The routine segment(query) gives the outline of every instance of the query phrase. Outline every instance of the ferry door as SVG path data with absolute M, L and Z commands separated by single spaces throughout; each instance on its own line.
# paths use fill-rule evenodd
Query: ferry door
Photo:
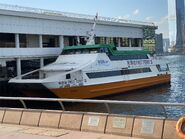
M 72 80 L 74 85 L 77 86 L 83 81 L 82 72 L 80 71 L 78 71 L 72 74 Z
M 124 75 L 123 79 L 124 77 L 124 81 L 128 81 L 129 80 L 129 76 L 128 75 Z
M 126 81 L 130 80 L 129 79 L 128 72 L 130 71 L 123 69 L 122 70 L 123 80 Z

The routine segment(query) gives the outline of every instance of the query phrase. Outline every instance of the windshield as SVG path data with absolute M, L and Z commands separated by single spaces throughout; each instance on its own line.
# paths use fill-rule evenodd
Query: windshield
M 78 49 L 68 50 L 64 50 L 62 53 L 62 55 L 66 55 L 77 54 L 88 54 L 103 53 L 108 53 L 109 52 L 107 48 L 93 48 L 91 49 Z

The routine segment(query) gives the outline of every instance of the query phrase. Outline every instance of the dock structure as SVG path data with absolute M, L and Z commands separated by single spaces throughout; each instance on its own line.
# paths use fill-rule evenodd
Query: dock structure
M 41 64 L 37 64 L 38 68 L 43 66 L 46 64 L 45 60 L 49 58 L 57 57 L 62 51 L 63 47 L 68 46 L 74 45 L 85 44 L 86 37 L 89 30 L 90 30 L 93 23 L 94 16 L 88 15 L 69 13 L 54 11 L 24 7 L 10 5 L 0 4 L 0 66 L 0 70 L 8 69 L 8 71 L 16 71 L 15 75 L 10 76 L 20 76 L 22 72 L 23 67 L 23 63 L 27 60 L 31 60 L 36 59 Z M 112 44 L 117 45 L 118 49 L 129 50 L 136 49 L 140 50 L 143 49 L 143 42 L 149 29 L 155 32 L 156 26 L 152 23 L 142 22 L 127 20 L 117 18 L 101 17 L 101 15 L 98 19 L 97 26 L 95 30 L 96 37 L 95 40 L 96 44 Z M 10 61 L 14 61 L 11 64 Z
M 155 139 L 179 139 L 176 133 L 175 126 L 178 120 L 173 120 L 161 118 L 152 117 L 130 116 L 117 115 L 94 113 L 74 112 L 60 111 L 38 110 L 32 110 L 5 108 L 1 108 L 0 113 L 0 134 L 2 139 L 7 138 L 12 136 L 22 138 L 20 137 L 37 138 L 42 138 L 46 139 L 59 138 L 63 139 L 64 138 L 74 139 L 79 138 L 90 138 L 95 139 L 99 138 L 110 139 L 132 139 L 140 138 Z
M 71 139 L 82 138 L 90 138 L 95 139 L 99 138 L 112 139 L 133 139 L 139 138 L 156 139 L 179 139 L 176 133 L 176 126 L 178 119 L 170 119 L 166 117 L 156 117 L 129 115 L 117 114 L 113 114 L 109 112 L 105 113 L 86 112 L 72 111 L 66 111 L 65 108 L 61 105 L 63 110 L 28 109 L 25 104 L 25 100 L 46 101 L 46 99 L 41 98 L 16 98 L 0 97 L 0 100 L 20 100 L 25 108 L 12 108 L 0 107 L 0 133 L 1 137 L 7 138 L 11 136 L 17 137 L 40 138 L 52 139 L 53 138 L 67 138 Z M 176 106 L 184 107 L 185 104 L 181 103 L 166 103 L 150 102 L 118 101 L 96 100 L 91 100 L 57 99 L 47 99 L 49 101 L 63 102 L 87 102 L 105 104 L 109 105 L 110 104 L 135 104 L 139 105 Z

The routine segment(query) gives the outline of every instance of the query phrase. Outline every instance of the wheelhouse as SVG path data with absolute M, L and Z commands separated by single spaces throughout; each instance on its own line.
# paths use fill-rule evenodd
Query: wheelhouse
M 83 46 L 85 45 L 73 46 L 69 46 L 65 47 L 62 53 L 62 55 L 66 55 L 81 54 L 87 54 L 102 53 L 106 53 L 110 60 L 115 61 L 120 60 L 137 59 L 148 59 L 148 54 L 150 54 L 149 51 L 144 50 L 140 50 L 124 51 L 118 51 L 116 47 L 113 45 L 102 44 L 100 45 L 89 45 Z

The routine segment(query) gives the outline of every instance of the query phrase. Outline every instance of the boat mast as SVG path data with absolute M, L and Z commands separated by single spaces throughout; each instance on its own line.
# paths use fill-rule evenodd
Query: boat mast
M 94 41 L 95 36 L 95 32 L 94 32 L 98 18 L 98 13 L 97 13 L 94 19 L 94 23 L 92 28 L 90 32 L 86 33 L 88 34 L 87 42 L 86 45 L 94 45 L 95 43 L 95 39 Z

